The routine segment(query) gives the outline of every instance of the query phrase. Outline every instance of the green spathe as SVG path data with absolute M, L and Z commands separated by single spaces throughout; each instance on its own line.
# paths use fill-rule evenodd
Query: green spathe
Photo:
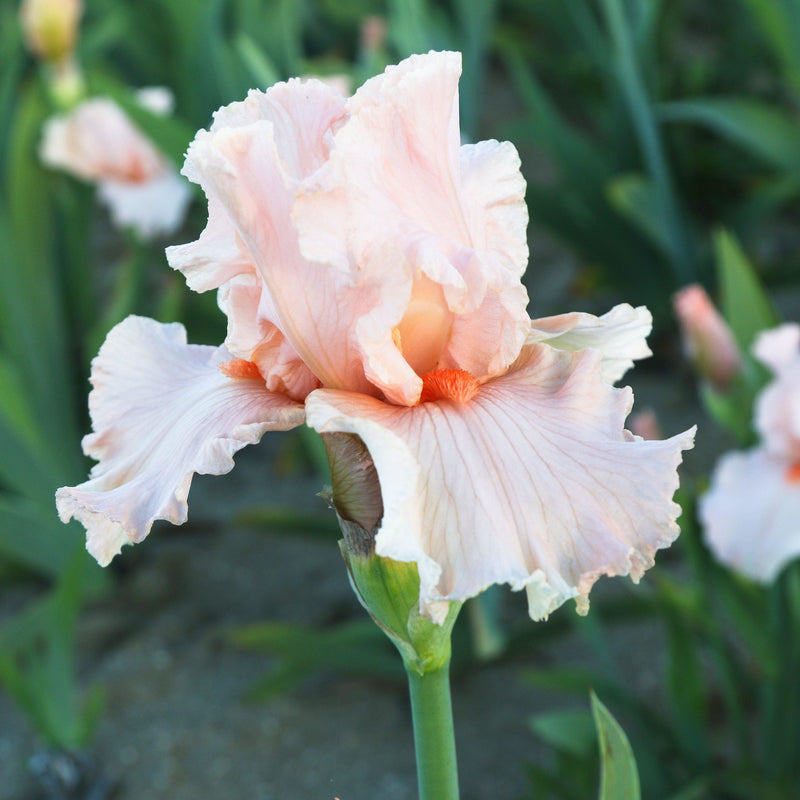
M 462 603 L 451 602 L 448 613 L 442 625 L 436 624 L 421 614 L 419 608 L 419 577 L 416 563 L 396 561 L 376 555 L 372 546 L 373 536 L 356 524 L 340 518 L 340 525 L 346 537 L 340 541 L 340 548 L 346 563 L 351 582 L 360 601 L 375 621 L 398 648 L 407 670 L 422 675 L 440 669 L 449 663 L 451 652 L 451 633 Z

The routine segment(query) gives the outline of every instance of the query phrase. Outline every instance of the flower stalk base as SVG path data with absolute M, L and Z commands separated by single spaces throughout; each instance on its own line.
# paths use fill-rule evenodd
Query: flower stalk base
M 449 679 L 449 662 L 441 668 L 421 675 L 412 669 L 407 669 L 411 702 L 418 780 L 419 800 L 458 800 L 459 794 L 456 753 Z
M 451 653 L 451 632 L 462 604 L 450 602 L 443 623 L 438 625 L 419 612 L 419 574 L 415 563 L 399 562 L 376 555 L 374 551 L 374 533 L 340 517 L 339 521 L 344 537 L 340 544 L 352 585 L 361 603 L 398 649 L 408 676 L 412 715 L 420 800 L 458 800 L 459 795 L 456 754 L 449 680 L 449 668 Z

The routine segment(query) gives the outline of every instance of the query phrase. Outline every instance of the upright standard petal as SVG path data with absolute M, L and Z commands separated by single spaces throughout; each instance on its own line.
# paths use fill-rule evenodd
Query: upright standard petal
M 787 324 L 761 334 L 757 337 L 753 350 L 755 356 L 775 372 L 776 377 L 757 398 L 755 412 L 755 425 L 763 439 L 764 446 L 773 456 L 787 460 L 793 464 L 800 464 L 800 325 Z
M 385 334 L 391 342 L 391 328 L 401 320 L 403 292 L 394 291 L 397 277 L 387 272 L 378 276 L 366 268 L 350 275 L 308 260 L 301 253 L 291 217 L 295 196 L 301 181 L 327 159 L 333 129 L 342 118 L 345 99 L 318 81 L 293 81 L 275 86 L 266 93 L 252 93 L 244 103 L 234 104 L 219 112 L 210 131 L 200 131 L 190 148 L 184 173 L 201 185 L 209 198 L 209 225 L 197 242 L 167 251 L 171 264 L 184 271 L 195 289 L 213 288 L 234 280 L 261 286 L 257 318 L 246 323 L 252 331 L 264 320 L 278 329 L 316 378 L 326 385 L 377 393 L 366 379 L 360 354 L 354 340 L 362 324 L 372 332 L 371 315 L 385 317 Z
M 304 257 L 354 273 L 368 265 L 381 274 L 380 259 L 392 259 L 411 285 L 408 309 L 390 337 L 359 338 L 369 378 L 396 402 L 414 403 L 419 390 L 409 396 L 400 379 L 401 389 L 379 382 L 380 364 L 390 357 L 388 348 L 397 348 L 417 375 L 438 368 L 462 368 L 483 376 L 501 373 L 517 356 L 527 334 L 527 294 L 518 280 L 527 263 L 525 186 L 515 148 L 508 143 L 487 142 L 461 147 L 458 125 L 458 81 L 462 67 L 459 53 L 432 53 L 412 57 L 364 84 L 346 104 L 347 118 L 334 133 L 329 162 L 306 181 L 292 211 Z
M 528 338 L 528 344 L 543 342 L 558 349 L 572 351 L 587 349 L 598 350 L 602 355 L 602 372 L 604 380 L 615 384 L 633 365 L 633 361 L 653 355 L 645 340 L 652 330 L 652 315 L 645 306 L 634 308 L 628 304 L 619 304 L 600 317 L 581 312 L 575 312 L 533 320 Z
M 103 566 L 109 563 L 123 545 L 144 540 L 154 521 L 161 518 L 180 525 L 187 520 L 187 499 L 193 474 L 224 474 L 234 467 L 232 455 L 246 445 L 257 442 L 266 430 L 286 430 L 301 424 L 305 415 L 301 404 L 268 392 L 255 366 L 236 362 L 226 368 L 232 357 L 224 348 L 188 345 L 182 324 L 161 324 L 147 318 L 130 317 L 112 329 L 93 364 L 89 403 L 94 432 L 83 439 L 84 452 L 99 461 L 84 484 L 59 489 L 55 498 L 62 522 L 75 517 L 87 528 L 87 548 Z
M 787 563 L 800 555 L 800 470 L 781 459 L 771 455 L 762 447 L 750 451 L 729 453 L 721 458 L 713 474 L 709 491 L 700 500 L 699 515 L 704 527 L 705 539 L 719 561 L 735 569 L 751 579 L 766 583 L 772 582 Z
M 416 561 L 421 576 L 421 608 L 438 621 L 444 612 L 442 602 L 474 596 L 493 583 L 508 583 L 515 589 L 527 588 L 531 617 L 541 619 L 572 597 L 585 610 L 589 591 L 598 576 L 628 574 L 636 581 L 653 562 L 655 550 L 669 545 L 680 532 L 675 521 L 681 509 L 670 499 L 678 486 L 677 470 L 682 451 L 692 446 L 693 429 L 666 441 L 640 441 L 622 427 L 633 399 L 629 389 L 612 389 L 602 377 L 599 352 L 566 353 L 542 344 L 527 347 L 508 373 L 483 384 L 446 372 L 431 382 L 430 401 L 411 408 L 392 407 L 367 397 L 322 389 L 307 398 L 307 423 L 320 432 L 340 431 L 359 434 L 373 458 L 382 487 L 384 514 L 376 539 L 376 553 L 402 561 Z
M 753 347 L 753 354 L 776 374 L 797 363 L 800 358 L 800 325 L 793 323 L 788 323 L 770 330 L 761 332 L 756 338 Z

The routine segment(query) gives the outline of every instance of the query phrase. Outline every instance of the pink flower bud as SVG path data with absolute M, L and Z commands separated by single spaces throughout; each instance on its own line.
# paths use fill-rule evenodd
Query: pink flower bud
M 385 44 L 387 33 L 387 27 L 385 19 L 378 15 L 372 15 L 365 18 L 362 23 L 361 32 L 362 47 L 367 52 L 373 52 L 382 48 Z
M 652 441 L 663 440 L 665 437 L 660 425 L 655 411 L 651 409 L 645 409 L 640 412 L 631 415 L 628 426 L 631 432 L 645 440 Z
M 83 8 L 82 0 L 23 0 L 19 13 L 27 46 L 32 53 L 46 61 L 61 62 L 70 56 L 74 50 L 79 21 Z
M 724 390 L 741 368 L 741 355 L 730 329 L 711 301 L 704 289 L 696 284 L 684 288 L 675 295 L 673 302 L 674 310 L 680 326 L 686 355 L 693 362 L 698 373 L 712 384 L 716 389 Z

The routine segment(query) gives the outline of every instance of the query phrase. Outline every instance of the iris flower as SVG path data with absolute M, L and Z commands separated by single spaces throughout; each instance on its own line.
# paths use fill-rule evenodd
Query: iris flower
M 531 321 L 521 277 L 527 264 L 525 185 L 516 148 L 504 141 L 460 145 L 458 114 L 459 53 L 432 53 L 411 57 L 367 82 L 347 100 L 322 82 L 291 80 L 218 110 L 209 130 L 200 131 L 189 148 L 183 173 L 203 188 L 209 200 L 209 221 L 197 242 L 167 249 L 168 260 L 197 292 L 217 289 L 219 305 L 228 317 L 228 335 L 222 348 L 188 345 L 183 327 L 132 316 L 112 330 L 93 364 L 90 406 L 94 430 L 84 441 L 84 451 L 98 461 L 86 483 L 58 490 L 57 503 L 63 521 L 76 517 L 88 528 L 88 550 L 104 565 L 126 544 L 143 540 L 156 518 L 183 523 L 192 474 L 229 472 L 233 454 L 269 430 L 286 430 L 305 422 L 320 433 L 345 432 L 361 437 L 378 471 L 383 511 L 374 540 L 377 555 L 418 564 L 421 611 L 441 622 L 450 600 L 463 600 L 498 582 L 527 592 L 531 617 L 542 618 L 571 597 L 585 610 L 589 591 L 599 576 L 629 574 L 636 581 L 677 535 L 675 492 L 681 451 L 692 446 L 693 430 L 664 441 L 643 441 L 623 428 L 632 404 L 632 390 L 611 385 L 638 359 L 650 354 L 645 342 L 652 322 L 646 309 L 620 305 L 601 318 L 579 313 Z
M 744 452 L 734 452 L 724 455 L 716 466 L 709 491 L 701 500 L 700 517 L 704 525 L 706 541 L 719 560 L 755 580 L 766 583 L 772 582 L 787 563 L 800 555 L 800 324 L 787 324 L 758 335 L 753 348 L 754 355 L 775 374 L 775 378 L 756 399 L 755 426 L 761 437 L 761 445 Z
M 41 160 L 49 166 L 64 170 L 77 177 L 97 184 L 101 201 L 106 204 L 116 225 L 134 229 L 144 238 L 174 232 L 182 223 L 191 195 L 189 188 L 166 158 L 134 124 L 120 107 L 111 98 L 97 97 L 84 101 L 66 114 L 53 117 L 45 126 L 41 148 Z M 154 87 L 137 91 L 137 99 L 142 106 L 155 113 L 168 114 L 172 107 L 172 95 L 166 88 Z

